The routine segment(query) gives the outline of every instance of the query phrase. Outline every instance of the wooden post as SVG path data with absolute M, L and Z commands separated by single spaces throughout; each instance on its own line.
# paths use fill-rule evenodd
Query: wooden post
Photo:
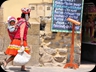
M 72 23 L 72 40 L 71 45 L 70 58 L 70 62 L 65 65 L 64 68 L 70 67 L 74 67 L 74 69 L 78 68 L 78 65 L 75 63 L 73 63 L 74 59 L 74 34 L 75 28 L 75 24 L 80 25 L 80 22 L 77 21 L 70 18 L 66 19 Z

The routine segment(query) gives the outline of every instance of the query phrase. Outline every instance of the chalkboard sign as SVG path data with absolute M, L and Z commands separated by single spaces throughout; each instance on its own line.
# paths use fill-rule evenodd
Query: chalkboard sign
M 82 0 L 53 0 L 53 5 L 52 18 L 52 22 L 51 31 L 58 32 L 72 32 L 72 22 L 71 24 L 68 20 L 67 22 L 67 19 L 69 17 L 77 21 L 81 22 L 82 25 L 82 21 L 83 9 L 83 5 L 84 1 Z M 81 25 L 79 26 L 75 26 L 75 31 L 76 33 L 80 33 L 81 32 L 80 28 L 81 30 Z

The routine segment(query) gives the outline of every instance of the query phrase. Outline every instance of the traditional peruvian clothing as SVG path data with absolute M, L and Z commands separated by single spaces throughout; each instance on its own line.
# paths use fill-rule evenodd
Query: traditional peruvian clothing
M 9 36 L 12 42 L 12 40 L 13 40 L 16 33 L 16 31 L 12 32 L 9 31 L 9 29 L 7 29 Z
M 21 42 L 20 37 L 23 37 L 23 46 L 25 47 L 25 51 L 28 53 L 29 53 L 29 49 L 27 45 L 27 32 L 28 28 L 27 24 L 25 20 L 21 18 L 17 23 L 18 28 L 17 29 L 16 33 L 13 40 L 8 47 L 5 53 L 11 55 L 15 55 L 19 52 L 17 51 L 20 50 L 21 45 L 20 44 Z
M 12 41 L 5 52 L 5 54 L 12 55 L 17 56 L 15 55 L 19 52 L 17 51 L 20 50 L 21 44 L 21 37 L 23 37 L 23 45 L 25 48 L 25 50 L 28 54 L 30 51 L 27 44 L 27 37 L 28 25 L 27 21 L 23 18 L 19 18 L 21 17 L 17 18 L 18 21 L 16 27 L 17 25 L 17 30 L 13 40 Z
M 11 16 L 9 16 L 8 19 L 8 25 L 7 29 L 9 36 L 12 42 L 12 40 L 13 40 L 16 33 L 15 23 L 16 21 L 15 17 Z M 10 22 L 11 22 L 14 21 L 14 25 L 11 25 Z

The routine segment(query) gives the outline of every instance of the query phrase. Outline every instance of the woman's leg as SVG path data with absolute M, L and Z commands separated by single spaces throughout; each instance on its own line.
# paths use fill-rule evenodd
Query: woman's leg
M 6 67 L 9 62 L 13 60 L 15 56 L 10 56 L 8 59 L 3 61 L 4 66 Z
M 22 71 L 25 70 L 25 65 L 22 65 L 21 68 Z

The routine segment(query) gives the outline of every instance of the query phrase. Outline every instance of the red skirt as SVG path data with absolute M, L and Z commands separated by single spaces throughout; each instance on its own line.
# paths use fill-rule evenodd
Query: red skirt
M 18 51 L 20 48 L 20 46 L 21 40 L 17 39 L 14 39 L 10 44 L 7 49 L 6 48 L 5 54 L 9 55 L 13 55 L 16 56 L 18 52 Z M 25 48 L 25 50 L 28 54 L 30 51 L 30 50 L 27 45 L 27 41 L 23 41 L 23 45 Z

